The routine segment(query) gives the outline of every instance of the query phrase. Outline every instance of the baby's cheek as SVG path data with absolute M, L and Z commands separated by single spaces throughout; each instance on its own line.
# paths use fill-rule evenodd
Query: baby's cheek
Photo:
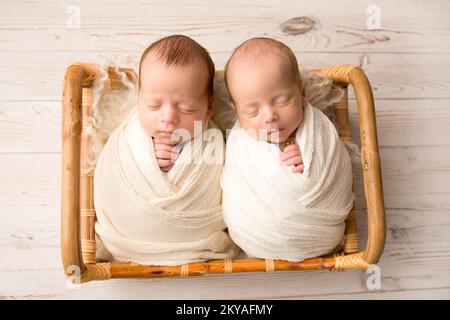
M 181 118 L 179 123 L 178 126 L 179 134 L 180 132 L 183 136 L 183 141 L 185 141 L 191 139 L 200 134 L 205 130 L 206 130 L 207 122 L 197 116 L 198 117 L 190 116 L 186 116 Z
M 139 113 L 139 119 L 142 127 L 148 135 L 154 136 L 157 130 L 156 126 L 156 122 L 153 116 L 149 114 L 150 113 L 143 111 L 145 112 Z

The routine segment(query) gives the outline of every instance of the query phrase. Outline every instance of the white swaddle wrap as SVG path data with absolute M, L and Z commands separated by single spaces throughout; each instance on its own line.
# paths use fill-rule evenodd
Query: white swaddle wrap
M 208 121 L 208 129 L 185 144 L 172 169 L 167 173 L 161 172 L 155 156 L 152 139 L 149 139 L 139 121 L 137 108 L 134 108 L 118 128 L 114 130 L 101 152 L 96 165 L 94 177 L 94 200 L 97 218 L 95 226 L 96 234 L 115 261 L 130 261 L 143 264 L 156 265 L 175 265 L 212 259 L 220 259 L 233 257 L 239 249 L 235 246 L 224 229 L 226 228 L 222 216 L 220 178 L 224 156 L 224 145 L 222 136 L 219 130 L 214 130 L 215 125 L 212 121 Z
M 338 245 L 343 238 L 345 226 L 345 219 L 352 207 L 354 196 L 352 189 L 352 169 L 349 155 L 344 145 L 340 140 L 333 124 L 323 113 L 308 103 L 304 111 L 304 118 L 296 133 L 295 139 L 300 148 L 305 166 L 303 174 L 293 173 L 290 168 L 280 162 L 281 151 L 277 145 L 254 139 L 236 122 L 227 140 L 226 160 L 221 181 L 223 200 L 224 219 L 231 237 L 250 257 L 299 261 L 329 253 Z

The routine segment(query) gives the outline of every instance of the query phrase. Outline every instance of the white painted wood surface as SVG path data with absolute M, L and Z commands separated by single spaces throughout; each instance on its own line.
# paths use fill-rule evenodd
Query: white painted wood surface
M 173 298 L 204 298 L 351 299 L 450 298 L 450 18 L 450 1 L 376 1 L 381 11 L 381 30 L 367 30 L 367 9 L 373 1 L 333 1 L 267 0 L 250 2 L 242 0 L 220 1 L 191 0 L 153 1 L 24 1 L 0 0 L 0 299 L 49 298 L 63 299 L 94 298 L 156 299 Z M 59 247 L 61 119 L 61 86 L 65 69 L 71 61 L 113 62 L 119 65 L 136 67 L 141 52 L 151 42 L 163 36 L 180 32 L 193 37 L 209 50 L 218 68 L 222 68 L 232 49 L 246 38 L 257 36 L 272 36 L 291 46 L 303 67 L 309 67 L 350 63 L 362 66 L 370 79 L 374 90 L 388 229 L 386 248 L 379 265 L 381 272 L 381 290 L 371 291 L 366 286 L 366 273 L 358 271 L 335 273 L 323 271 L 240 274 L 179 279 L 114 280 L 84 284 L 80 289 L 68 289 L 62 269 Z M 315 22 L 311 30 L 299 35 L 288 35 L 279 26 L 288 19 L 305 16 Z M 68 5 L 78 5 L 81 11 L 81 29 L 66 28 Z M 363 239 L 366 233 L 364 199 L 358 190 L 358 225 Z M 357 137 L 355 102 L 351 99 L 352 123 Z M 358 175 L 357 188 L 361 191 L 361 177 Z

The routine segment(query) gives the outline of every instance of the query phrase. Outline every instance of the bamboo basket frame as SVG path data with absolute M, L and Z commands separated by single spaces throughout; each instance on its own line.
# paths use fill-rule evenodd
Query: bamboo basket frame
M 349 122 L 347 86 L 351 84 L 355 92 L 359 122 L 361 147 L 361 160 L 367 211 L 367 242 L 364 250 L 359 250 L 355 209 L 354 205 L 346 220 L 344 251 L 325 256 L 308 259 L 298 262 L 264 259 L 236 259 L 212 260 L 175 266 L 150 266 L 127 262 L 97 262 L 95 258 L 96 253 L 94 224 L 95 214 L 93 199 L 93 173 L 82 174 L 82 169 L 87 166 L 87 151 L 90 141 L 88 136 L 83 134 L 83 128 L 86 117 L 92 115 L 92 85 L 94 80 L 101 76 L 100 68 L 93 64 L 80 62 L 71 64 L 66 70 L 63 86 L 62 111 L 62 177 L 61 200 L 61 251 L 64 270 L 69 280 L 78 283 L 115 278 L 142 278 L 198 276 L 208 274 L 224 274 L 240 272 L 262 272 L 325 269 L 340 271 L 347 269 L 365 269 L 378 262 L 383 250 L 386 236 L 386 226 L 380 161 L 379 157 L 374 102 L 371 86 L 365 74 L 359 67 L 352 65 L 342 65 L 314 69 L 325 75 L 344 90 L 344 96 L 334 107 L 336 118 L 339 124 L 339 134 L 342 139 L 352 140 Z M 111 90 L 119 90 L 125 88 L 114 68 L 109 68 L 105 88 Z M 132 69 L 120 68 L 132 82 L 137 82 L 137 76 Z

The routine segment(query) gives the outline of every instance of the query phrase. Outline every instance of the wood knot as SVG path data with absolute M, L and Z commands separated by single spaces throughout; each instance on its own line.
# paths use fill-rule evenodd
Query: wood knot
M 309 31 L 314 27 L 316 23 L 311 18 L 304 16 L 302 17 L 296 17 L 289 19 L 281 24 L 281 31 L 284 33 L 291 35 L 296 35 L 303 34 Z

